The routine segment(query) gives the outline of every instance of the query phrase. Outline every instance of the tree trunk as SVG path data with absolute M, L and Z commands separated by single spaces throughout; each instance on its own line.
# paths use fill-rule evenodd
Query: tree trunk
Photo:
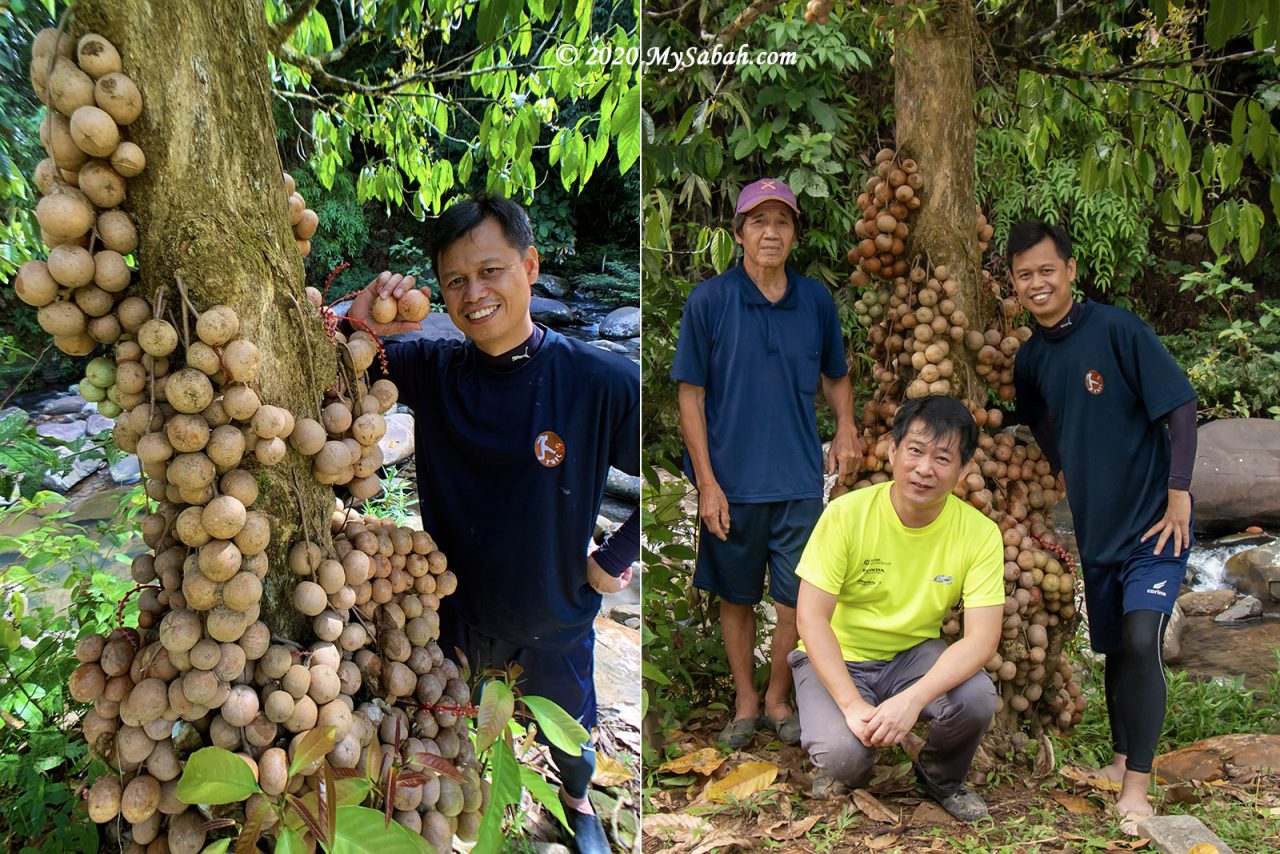
M 971 0 L 946 0 L 925 26 L 914 26 L 899 34 L 895 57 L 895 129 L 898 157 L 915 159 L 927 182 L 906 243 L 906 256 L 913 265 L 926 260 L 930 269 L 945 264 L 961 287 L 955 301 L 971 320 L 972 328 L 983 329 L 993 313 L 992 300 L 983 299 L 980 252 L 976 241 L 975 156 L 976 122 L 973 112 L 975 94 L 973 70 L 975 19 Z M 962 372 L 966 380 L 958 390 L 962 398 L 985 402 L 986 386 L 970 369 Z
M 262 371 L 253 386 L 263 402 L 288 408 L 297 417 L 318 417 L 318 400 L 336 372 L 335 353 L 314 311 L 306 306 L 302 261 L 291 232 L 280 158 L 275 145 L 268 68 L 268 29 L 261 0 L 168 0 L 155 4 L 130 0 L 91 0 L 77 5 L 74 32 L 98 32 L 114 43 L 145 102 L 141 117 L 126 130 L 147 156 L 146 171 L 129 182 L 130 195 L 125 204 L 139 228 L 139 277 L 133 292 L 150 300 L 165 289 L 165 303 L 182 316 L 176 283 L 182 281 L 198 311 L 220 303 L 233 307 L 240 316 L 240 336 L 255 341 L 262 353 Z M 292 453 L 272 468 L 245 461 L 257 477 L 262 494 L 254 507 L 271 517 L 271 571 L 264 586 L 262 619 L 277 633 L 296 639 L 309 630 L 290 602 L 293 578 L 284 560 L 290 546 L 305 535 L 327 546 L 333 491 L 314 482 L 307 459 Z

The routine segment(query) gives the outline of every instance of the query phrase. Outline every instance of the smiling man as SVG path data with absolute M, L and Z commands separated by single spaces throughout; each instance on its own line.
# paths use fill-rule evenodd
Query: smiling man
M 1151 328 L 1128 310 L 1072 298 L 1076 267 L 1070 239 L 1063 228 L 1032 220 L 1012 228 L 1005 253 L 1018 300 L 1037 320 L 1037 330 L 1017 354 L 1014 379 L 1019 418 L 1030 427 L 1055 472 L 1063 472 L 1082 562 L 1091 647 L 1106 656 L 1105 693 L 1113 741 L 1113 762 L 1097 774 L 1122 785 L 1115 809 L 1122 818 L 1153 815 L 1147 792 L 1167 701 L 1162 656 L 1163 635 L 1186 571 L 1192 537 L 1192 499 L 1189 491 L 1196 447 L 1196 393 Z
M 786 263 L 799 233 L 799 208 L 790 187 L 775 179 L 761 179 L 742 189 L 732 229 L 743 252 L 742 263 L 694 288 L 684 308 L 671 376 L 679 383 L 680 422 L 686 448 L 685 471 L 698 489 L 701 526 L 694 585 L 718 596 L 724 644 L 736 690 L 734 713 L 718 740 L 734 750 L 745 746 L 762 724 L 775 730 L 785 743 L 799 743 L 799 720 L 790 708 L 791 676 L 785 657 L 795 646 L 796 562 L 822 509 L 823 463 L 814 406 L 819 383 L 837 421 L 826 469 L 846 477 L 856 472 L 862 456 L 853 418 L 853 399 L 837 310 L 831 295 L 819 281 L 798 275 Z M 766 568 L 777 615 L 763 715 L 754 682 L 755 606 L 762 599 Z
M 457 202 L 437 219 L 427 249 L 450 317 L 468 340 L 386 340 L 389 376 L 399 386 L 400 400 L 414 410 L 418 487 L 424 528 L 434 536 L 459 581 L 456 593 L 441 601 L 439 647 L 451 657 L 455 646 L 464 651 L 474 672 L 517 662 L 523 671 L 517 683 L 522 692 L 551 698 L 590 730 L 597 722 L 593 675 L 594 621 L 603 594 L 625 588 L 640 547 L 636 514 L 595 554 L 587 555 L 610 465 L 635 475 L 639 466 L 639 372 L 629 360 L 536 325 L 530 317 L 531 285 L 538 277 L 539 259 L 525 210 L 501 196 Z M 609 843 L 587 797 L 595 761 L 590 744 L 577 757 L 551 747 L 579 853 L 606 854 Z M 370 307 L 378 296 L 401 296 L 416 285 L 413 278 L 383 273 L 358 295 L 348 312 L 386 337 L 420 328 L 416 323 L 373 324 Z
M 930 396 L 904 402 L 894 417 L 891 452 L 893 480 L 846 494 L 829 503 L 800 558 L 797 616 L 802 646 L 788 657 L 794 670 L 803 744 L 820 773 L 814 779 L 814 795 L 820 797 L 867 784 L 879 749 L 900 743 L 919 719 L 933 721 L 915 767 L 922 789 L 957 819 L 970 822 L 988 815 L 984 801 L 962 785 L 980 741 L 992 721 L 996 698 L 994 685 L 982 667 L 996 651 L 1002 627 L 1004 601 L 1003 542 L 997 525 L 951 492 L 969 470 L 978 440 L 978 428 L 964 404 L 950 397 Z M 948 646 L 939 636 L 948 611 L 963 602 L 963 638 Z

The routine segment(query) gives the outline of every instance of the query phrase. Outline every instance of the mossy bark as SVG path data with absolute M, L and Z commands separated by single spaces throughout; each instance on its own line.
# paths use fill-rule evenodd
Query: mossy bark
M 315 416 L 322 392 L 335 375 L 335 356 L 316 313 L 305 301 L 303 266 L 291 230 L 281 162 L 275 143 L 268 64 L 269 33 L 261 0 L 91 0 L 78 4 L 70 29 L 76 37 L 94 31 L 109 38 L 123 57 L 124 69 L 141 91 L 145 106 L 139 119 L 127 128 L 127 137 L 144 149 L 147 170 L 129 181 L 129 196 L 124 205 L 137 222 L 139 277 L 132 291 L 150 300 L 165 290 L 165 304 L 180 318 L 179 279 L 198 311 L 219 303 L 232 306 L 241 318 L 240 336 L 253 340 L 262 351 L 262 371 L 253 386 L 263 401 L 286 407 L 298 417 Z M 249 458 L 246 465 L 257 477 L 263 493 L 255 507 L 272 519 L 271 568 L 262 605 L 263 617 L 274 632 L 300 640 L 310 629 L 289 603 L 294 579 L 284 559 L 289 547 L 307 532 L 328 542 L 328 519 L 333 506 L 333 491 L 312 481 L 309 462 L 292 451 L 278 465 L 265 469 Z
M 925 179 L 920 208 L 912 214 L 910 234 L 905 242 L 909 263 L 928 262 L 930 268 L 945 264 L 961 288 L 955 300 L 976 329 L 983 329 L 994 309 L 991 299 L 982 299 L 981 261 L 976 232 L 975 165 L 976 121 L 972 110 L 975 96 L 973 67 L 976 24 L 971 0 L 946 0 L 925 26 L 914 26 L 899 34 L 895 58 L 895 85 L 896 145 L 899 157 L 915 159 Z M 980 401 L 986 400 L 986 386 L 973 371 L 973 354 L 958 346 L 951 353 L 961 371 L 961 396 Z

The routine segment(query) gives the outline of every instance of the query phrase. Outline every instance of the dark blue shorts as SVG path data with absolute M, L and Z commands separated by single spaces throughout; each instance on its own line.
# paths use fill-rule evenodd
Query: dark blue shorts
M 1137 542 L 1122 563 L 1114 565 L 1084 565 L 1083 574 L 1091 648 L 1097 653 L 1108 654 L 1121 651 L 1121 627 L 1123 615 L 1137 610 L 1149 610 L 1171 615 L 1185 577 L 1190 553 L 1190 544 L 1184 545 L 1180 555 L 1175 558 L 1173 539 L 1169 538 L 1159 555 L 1153 553 L 1158 534 L 1145 542 Z
M 762 600 L 766 567 L 769 575 L 769 594 L 776 603 L 795 608 L 799 583 L 795 571 L 805 545 L 823 510 L 822 498 L 775 502 L 729 505 L 730 525 L 728 541 L 721 541 L 702 524 L 694 580 L 694 586 L 713 593 L 731 604 L 754 605 Z
M 594 630 L 589 630 L 580 641 L 565 649 L 547 650 L 522 646 L 489 636 L 471 627 L 458 617 L 446 601 L 441 603 L 439 646 L 448 658 L 456 659 L 455 647 L 461 649 L 467 657 L 472 674 L 478 674 L 489 668 L 503 669 L 509 663 L 518 663 L 522 669 L 515 686 L 521 694 L 541 696 L 553 701 L 589 730 L 597 725 L 597 707 L 593 670 Z M 538 740 L 547 744 L 539 730 Z

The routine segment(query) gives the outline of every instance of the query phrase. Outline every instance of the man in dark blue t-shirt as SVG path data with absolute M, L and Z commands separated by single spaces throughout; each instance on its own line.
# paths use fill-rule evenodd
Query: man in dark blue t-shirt
M 786 743 L 800 743 L 800 722 L 789 704 L 793 678 L 786 657 L 798 644 L 795 610 L 798 588 L 795 565 L 822 510 L 823 462 L 814 406 L 819 384 L 838 422 L 826 468 L 846 478 L 857 472 L 861 457 L 839 319 L 832 296 L 820 282 L 799 275 L 785 264 L 799 232 L 799 210 L 793 191 L 777 179 L 762 179 L 745 187 L 739 197 L 733 226 L 736 242 L 743 247 L 742 263 L 694 288 L 684 309 L 671 375 L 678 382 L 681 426 L 686 446 L 685 470 L 698 489 L 701 530 L 694 584 L 719 596 L 722 633 L 736 691 L 734 716 L 719 736 L 720 743 L 735 749 L 745 746 L 760 725 L 770 726 Z M 777 615 L 763 717 L 754 683 L 755 605 L 762 599 L 766 565 Z
M 525 693 L 550 698 L 590 729 L 597 723 L 593 672 L 594 622 L 603 594 L 625 588 L 639 550 L 638 519 L 635 513 L 599 551 L 587 556 L 610 465 L 635 475 L 639 468 L 639 384 L 637 367 L 626 358 L 568 338 L 533 323 L 530 315 L 531 285 L 538 277 L 539 259 L 526 213 L 502 197 L 482 197 L 455 204 L 439 216 L 427 247 L 449 316 L 468 340 L 386 340 L 389 374 L 400 390 L 400 400 L 414 410 L 419 495 L 424 528 L 433 535 L 459 581 L 456 593 L 441 601 L 439 646 L 448 654 L 460 647 L 475 672 L 516 662 L 523 668 L 517 685 Z M 562 792 L 578 852 L 608 854 L 608 841 L 586 795 L 595 763 L 590 744 L 574 757 L 548 744 L 563 783 Z M 357 297 L 348 313 L 386 336 L 421 328 L 416 322 L 372 323 L 371 308 L 376 296 L 401 296 L 416 285 L 413 278 L 383 273 Z
M 1196 445 L 1196 396 L 1187 379 L 1151 329 L 1129 311 L 1088 301 L 1074 302 L 1071 287 L 1076 271 L 1070 240 L 1062 228 L 1034 220 L 1013 228 L 1005 251 L 1017 298 L 1038 322 L 1037 330 L 1017 354 L 1014 377 L 1019 418 L 1030 426 L 1055 471 L 1063 473 L 1081 555 L 1091 646 L 1106 657 L 1105 692 L 1113 740 L 1113 763 L 1097 773 L 1122 785 L 1115 809 L 1123 819 L 1154 814 L 1147 796 L 1154 755 L 1165 713 L 1166 693 L 1161 653 L 1163 634 L 1185 574 L 1192 537 L 1192 499 L 1189 491 Z

